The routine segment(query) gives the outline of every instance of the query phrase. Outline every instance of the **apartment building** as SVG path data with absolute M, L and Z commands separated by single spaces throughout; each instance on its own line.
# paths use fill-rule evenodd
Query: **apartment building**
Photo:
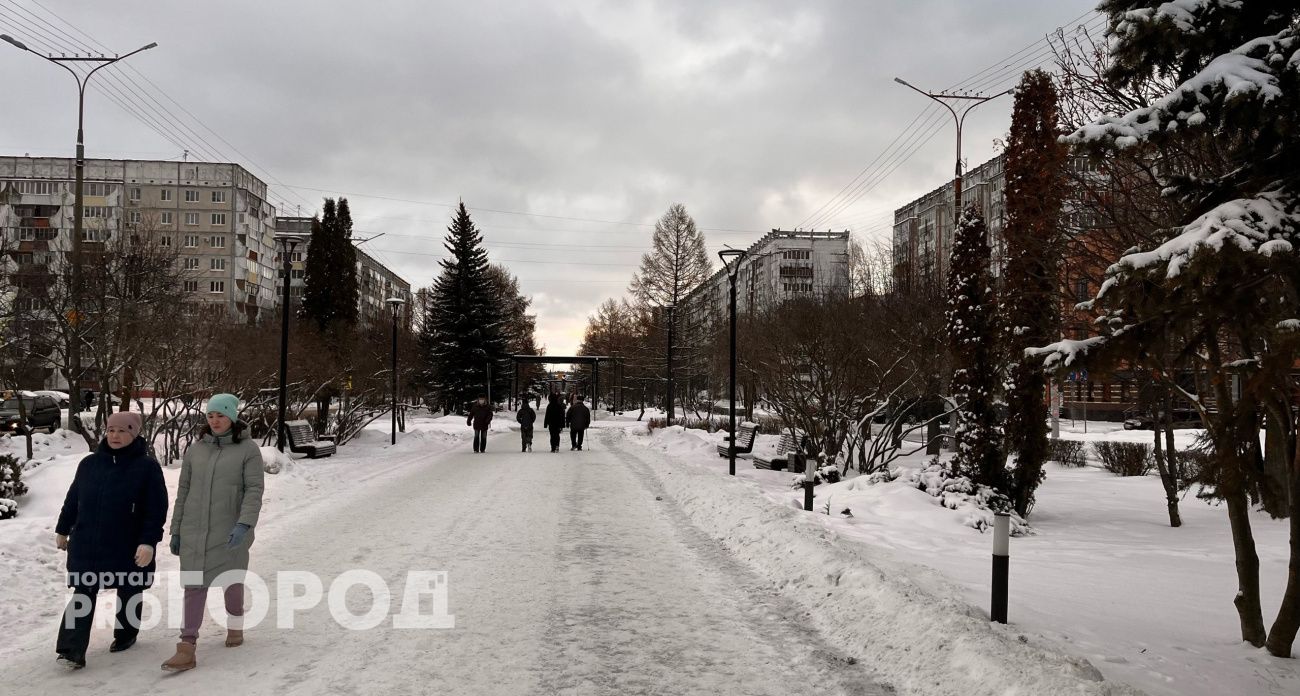
M 223 307 L 233 315 L 255 321 L 273 312 L 276 305 L 273 268 L 275 211 L 267 199 L 267 185 L 239 165 L 227 163 L 92 159 L 85 162 L 83 197 L 83 244 L 100 245 L 119 233 L 150 235 L 161 245 L 174 248 L 188 277 L 184 282 L 185 299 Z M 38 267 L 70 249 L 73 226 L 75 162 L 70 158 L 41 158 L 0 156 L 0 230 L 7 238 L 19 266 L 30 265 Z

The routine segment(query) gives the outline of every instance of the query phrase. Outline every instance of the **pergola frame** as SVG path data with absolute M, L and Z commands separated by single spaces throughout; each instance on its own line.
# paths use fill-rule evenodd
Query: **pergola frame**
M 601 362 L 615 361 L 611 356 L 550 356 L 517 354 L 510 356 L 512 363 L 512 379 L 511 402 L 518 397 L 519 381 L 519 364 L 535 364 L 550 365 L 559 364 L 582 365 L 590 365 L 592 369 L 592 383 L 591 387 L 592 404 L 591 409 L 595 410 L 598 406 L 599 378 L 599 367 Z

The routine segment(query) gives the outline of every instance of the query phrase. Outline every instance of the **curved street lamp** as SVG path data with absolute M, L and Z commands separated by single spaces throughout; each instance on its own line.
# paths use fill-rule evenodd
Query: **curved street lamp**
M 305 234 L 287 233 L 275 233 L 275 240 L 281 245 L 283 258 L 283 281 L 281 346 L 278 400 L 278 414 L 276 447 L 280 452 L 284 452 L 286 435 L 285 418 L 286 414 L 287 394 L 289 319 L 291 311 L 291 283 L 292 258 L 295 247 L 306 239 Z
M 71 335 L 68 347 L 68 373 L 69 389 L 74 395 L 80 393 L 81 361 L 81 347 L 78 333 L 81 322 L 79 312 L 82 278 L 82 256 L 81 252 L 84 214 L 83 204 L 84 158 L 84 98 L 86 85 L 92 76 L 100 69 L 136 54 L 156 47 L 157 43 L 151 43 L 121 56 L 61 56 L 41 54 L 30 48 L 24 43 L 7 34 L 0 34 L 0 39 L 20 50 L 31 53 L 68 71 L 78 84 L 78 122 L 76 144 L 73 231 L 69 280 L 72 310 L 70 315 Z M 80 398 L 72 398 L 69 404 L 69 428 L 78 432 L 80 404 Z M 83 76 L 64 63 L 98 63 Z
M 743 250 L 727 248 L 717 252 L 728 274 L 730 287 L 729 308 L 730 355 L 729 378 L 729 422 L 730 430 L 728 450 L 729 468 L 730 475 L 735 476 L 736 444 L 737 431 L 735 413 L 736 409 L 737 319 L 737 277 L 740 265 L 747 253 Z
M 391 366 L 392 370 L 391 401 L 391 444 L 396 445 L 397 421 L 398 378 L 397 363 L 398 333 L 398 320 L 403 306 L 406 302 L 403 298 L 391 297 L 386 300 L 392 316 L 392 341 Z

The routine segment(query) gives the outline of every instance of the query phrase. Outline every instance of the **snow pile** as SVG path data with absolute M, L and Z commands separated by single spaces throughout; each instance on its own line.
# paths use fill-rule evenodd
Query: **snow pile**
M 990 624 L 985 614 L 959 599 L 962 591 L 933 570 L 897 560 L 884 549 L 840 542 L 838 534 L 821 521 L 838 519 L 765 503 L 752 484 L 741 484 L 709 467 L 675 463 L 646 464 L 694 523 L 720 540 L 738 557 L 772 580 L 779 590 L 804 604 L 810 620 L 826 638 L 872 668 L 902 693 L 926 696 L 1002 696 L 1008 694 L 1081 694 L 1112 695 L 1141 693 L 1129 687 L 1107 682 L 1088 661 L 1069 657 L 1044 648 L 1010 628 Z M 663 450 L 665 438 L 678 439 L 681 435 L 657 430 L 653 438 L 634 438 Z M 850 523 L 858 515 L 842 515 Z M 839 514 L 840 503 L 831 505 Z
M 282 452 L 275 447 L 271 446 L 264 446 L 260 448 L 265 473 L 275 475 L 279 474 L 292 468 L 293 458 L 286 452 Z

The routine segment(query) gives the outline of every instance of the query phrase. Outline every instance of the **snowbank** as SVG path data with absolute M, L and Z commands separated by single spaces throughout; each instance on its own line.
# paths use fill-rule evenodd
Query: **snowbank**
M 991 625 L 986 616 L 958 598 L 963 593 L 935 571 L 897 560 L 886 551 L 841 542 L 837 533 L 818 523 L 821 518 L 787 506 L 767 504 L 752 485 L 735 485 L 720 467 L 709 469 L 688 463 L 649 466 L 664 487 L 695 523 L 723 541 L 733 553 L 772 579 L 783 592 L 803 601 L 818 629 L 837 645 L 864 662 L 903 693 L 930 696 L 960 696 L 1022 694 L 1136 694 L 1136 689 L 1106 682 L 1090 663 L 1042 648 L 1012 628 Z M 650 438 L 634 438 L 671 453 L 690 451 L 712 444 L 679 428 L 665 428 Z
M 1012 540 L 1010 628 L 986 624 L 992 537 L 967 526 L 966 511 L 945 509 L 942 497 L 933 497 L 907 481 L 910 473 L 926 466 L 923 454 L 900 460 L 900 477 L 892 483 L 871 485 L 864 476 L 816 487 L 815 514 L 802 512 L 802 492 L 790 489 L 790 473 L 753 469 L 751 463 L 738 464 L 736 479 L 727 476 L 726 462 L 709 449 L 722 436 L 694 430 L 664 429 L 647 438 L 642 429 L 628 429 L 628 440 L 670 455 L 672 460 L 652 467 L 698 522 L 791 590 L 862 593 L 862 600 L 831 596 L 813 611 L 819 625 L 841 637 L 848 651 L 886 664 L 881 672 L 898 671 L 920 690 L 925 680 L 907 672 L 930 662 L 910 661 L 912 655 L 928 657 L 941 681 L 963 670 L 1007 670 L 997 681 L 1009 694 L 1106 693 L 1095 689 L 1121 682 L 1155 696 L 1220 696 L 1224 694 L 1292 694 L 1300 683 L 1300 665 L 1240 642 L 1233 599 L 1236 589 L 1233 551 L 1225 510 L 1186 495 L 1181 504 L 1183 528 L 1169 528 L 1158 476 L 1122 478 L 1091 466 L 1078 469 L 1050 465 L 1030 521 L 1032 533 Z M 975 634 L 988 633 L 1043 652 L 1076 656 L 1077 661 L 1057 656 L 1049 672 L 1070 675 L 1076 664 L 1085 682 L 1083 692 L 1036 686 L 1022 663 L 1025 653 L 1009 652 L 1002 667 L 938 650 L 943 641 L 929 632 L 951 633 L 954 641 L 991 650 L 1002 644 Z M 1261 565 L 1261 593 L 1268 621 L 1277 607 L 1287 575 L 1287 523 L 1258 512 L 1252 519 Z M 1122 431 L 1117 424 L 1089 424 L 1089 434 L 1071 433 L 1067 421 L 1062 424 L 1065 438 L 1148 441 L 1151 431 Z M 1105 677 L 1107 684 L 1087 686 L 1085 659 Z M 965 616 L 953 626 L 935 622 L 935 611 Z M 1180 447 L 1195 437 L 1196 431 L 1178 431 Z M 905 610 L 890 603 L 904 601 L 922 605 Z M 841 573 L 839 586 L 825 579 Z M 893 644 L 894 655 L 877 643 Z

